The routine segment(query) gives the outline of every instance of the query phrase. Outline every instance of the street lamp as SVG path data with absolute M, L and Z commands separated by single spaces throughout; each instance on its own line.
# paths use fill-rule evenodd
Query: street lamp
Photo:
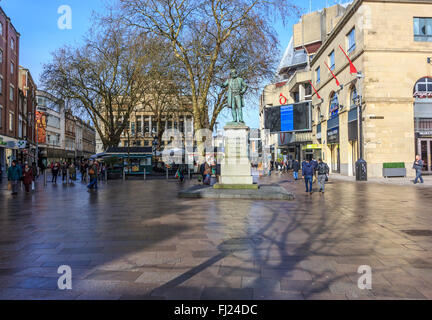
M 367 163 L 364 159 L 364 152 L 363 129 L 363 117 L 362 113 L 363 109 L 362 102 L 362 89 L 355 99 L 356 104 L 358 109 L 358 115 L 359 149 L 359 158 L 356 164 L 356 181 L 367 181 Z M 364 75 L 359 71 L 357 74 L 357 79 L 363 79 Z M 360 87 L 360 80 L 359 82 L 359 89 Z

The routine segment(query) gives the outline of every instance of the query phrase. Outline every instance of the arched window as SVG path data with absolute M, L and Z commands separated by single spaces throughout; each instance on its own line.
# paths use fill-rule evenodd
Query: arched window
M 333 118 L 337 116 L 338 114 L 339 109 L 339 105 L 338 96 L 336 92 L 332 93 L 330 100 L 329 112 L 330 118 Z
M 417 92 L 432 92 L 432 78 L 428 77 L 425 77 L 417 81 L 414 88 L 414 93 Z
M 357 92 L 356 87 L 352 87 L 352 89 L 350 95 L 350 103 L 351 107 L 355 107 L 356 105 L 356 100 L 358 97 L 358 96 Z

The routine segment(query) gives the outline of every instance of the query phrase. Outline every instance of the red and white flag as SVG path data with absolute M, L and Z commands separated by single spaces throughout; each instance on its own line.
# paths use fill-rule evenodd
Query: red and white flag
M 318 99 L 322 99 L 321 98 L 319 94 L 315 88 L 310 80 L 309 81 L 309 82 L 311 85 L 316 94 Z
M 340 86 L 340 84 L 337 78 L 332 71 L 326 62 L 324 62 L 326 66 L 331 73 L 333 77 L 336 81 L 337 86 Z

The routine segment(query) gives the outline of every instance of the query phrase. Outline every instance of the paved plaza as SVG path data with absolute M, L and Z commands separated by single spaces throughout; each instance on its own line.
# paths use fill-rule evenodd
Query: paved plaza
M 69 186 L 61 184 L 44 187 L 39 183 L 37 192 L 30 195 L 20 193 L 16 198 L 10 195 L 5 182 L 0 187 L 0 299 L 373 299 L 432 299 L 432 190 L 431 186 L 397 185 L 330 180 L 325 193 L 305 194 L 303 181 L 294 182 L 291 176 L 285 174 L 262 178 L 259 183 L 281 185 L 296 195 L 295 201 L 275 201 L 179 199 L 176 192 L 196 182 L 186 182 L 183 186 L 174 180 L 159 180 L 111 181 L 107 184 L 101 182 L 99 191 L 88 192 L 82 182 Z M 58 290 L 58 269 L 62 264 L 72 267 L 72 290 Z M 372 290 L 359 290 L 357 283 L 360 275 L 356 272 L 362 264 L 372 268 Z

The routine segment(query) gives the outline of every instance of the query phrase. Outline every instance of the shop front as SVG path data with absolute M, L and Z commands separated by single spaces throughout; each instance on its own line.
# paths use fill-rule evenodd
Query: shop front
M 322 158 L 322 145 L 320 144 L 307 144 L 302 146 L 302 150 L 305 154 L 305 158 L 308 159 L 313 159 L 317 160 L 321 158 Z

